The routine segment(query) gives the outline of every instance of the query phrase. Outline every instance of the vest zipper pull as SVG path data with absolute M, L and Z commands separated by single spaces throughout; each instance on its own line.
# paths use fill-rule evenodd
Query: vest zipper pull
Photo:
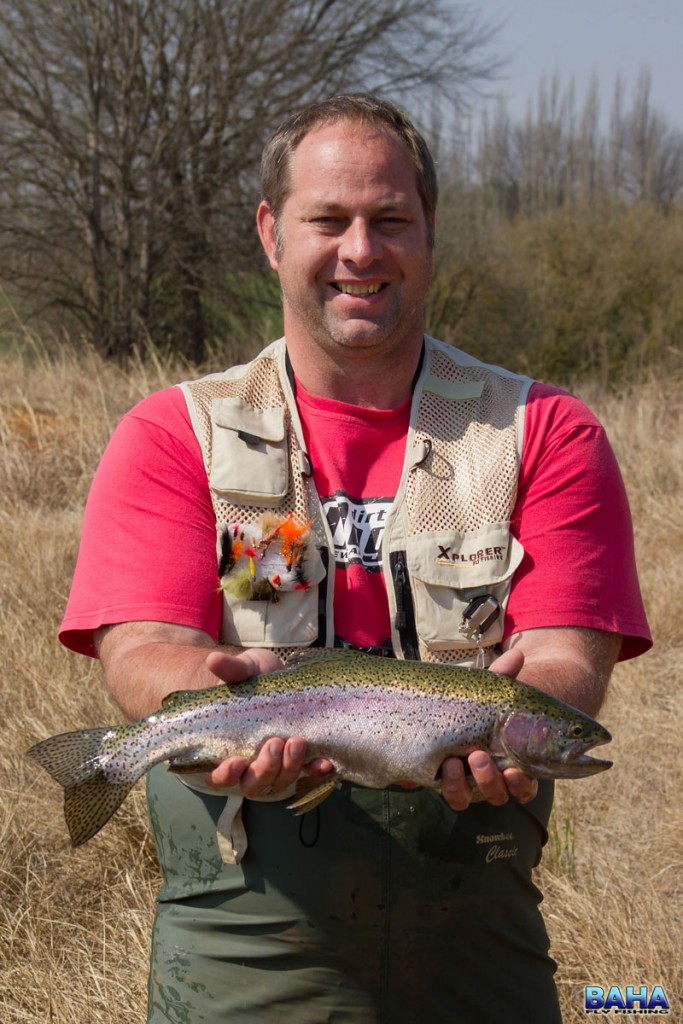
M 405 552 L 399 551 L 391 555 L 391 569 L 396 603 L 395 628 L 400 638 L 400 643 L 404 657 L 408 660 L 420 660 L 419 645 L 415 624 L 410 579 L 405 561 Z

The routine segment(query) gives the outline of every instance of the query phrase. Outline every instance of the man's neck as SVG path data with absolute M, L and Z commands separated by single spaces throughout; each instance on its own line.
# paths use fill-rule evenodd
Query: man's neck
M 327 353 L 316 352 L 315 357 L 306 358 L 296 345 L 287 345 L 294 373 L 307 391 L 318 396 L 372 409 L 395 409 L 404 403 L 411 395 L 422 352 L 422 338 L 419 343 L 398 355 L 394 352 L 378 356 L 370 353 L 354 352 L 352 357 L 333 358 Z

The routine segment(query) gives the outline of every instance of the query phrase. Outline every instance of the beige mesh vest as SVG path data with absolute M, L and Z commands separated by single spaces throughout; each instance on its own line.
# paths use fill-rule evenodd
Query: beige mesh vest
M 524 554 L 520 544 L 510 534 L 509 523 L 516 499 L 525 403 L 531 380 L 483 363 L 427 336 L 422 367 L 416 383 L 401 483 L 385 526 L 382 555 L 393 626 L 391 642 L 395 656 L 443 662 L 472 662 L 482 650 L 488 664 L 502 635 L 504 613 L 513 574 Z M 217 526 L 217 553 L 223 528 L 229 523 L 256 524 L 267 510 L 313 522 L 305 572 L 312 584 L 308 590 L 285 593 L 278 602 L 239 599 L 225 593 L 221 642 L 250 647 L 268 646 L 283 654 L 299 647 L 334 644 L 332 596 L 334 567 L 332 540 L 312 479 L 287 367 L 284 338 L 271 344 L 250 364 L 181 384 L 203 455 Z M 482 634 L 472 627 L 467 612 L 485 602 L 494 609 Z

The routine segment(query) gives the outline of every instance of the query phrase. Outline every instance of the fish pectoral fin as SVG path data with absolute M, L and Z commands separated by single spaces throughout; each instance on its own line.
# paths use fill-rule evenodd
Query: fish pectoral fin
M 312 776 L 304 776 L 299 779 L 296 784 L 294 801 L 287 805 L 288 809 L 293 810 L 296 815 L 301 815 L 313 809 L 323 803 L 340 786 L 340 781 L 334 773 L 323 778 Z

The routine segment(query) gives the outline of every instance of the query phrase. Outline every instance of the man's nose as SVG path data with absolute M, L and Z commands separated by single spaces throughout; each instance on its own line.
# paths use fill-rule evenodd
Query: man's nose
M 339 250 L 340 259 L 351 262 L 360 266 L 366 266 L 373 262 L 381 254 L 381 246 L 378 238 L 371 225 L 363 219 L 359 218 L 351 221 L 343 235 Z

